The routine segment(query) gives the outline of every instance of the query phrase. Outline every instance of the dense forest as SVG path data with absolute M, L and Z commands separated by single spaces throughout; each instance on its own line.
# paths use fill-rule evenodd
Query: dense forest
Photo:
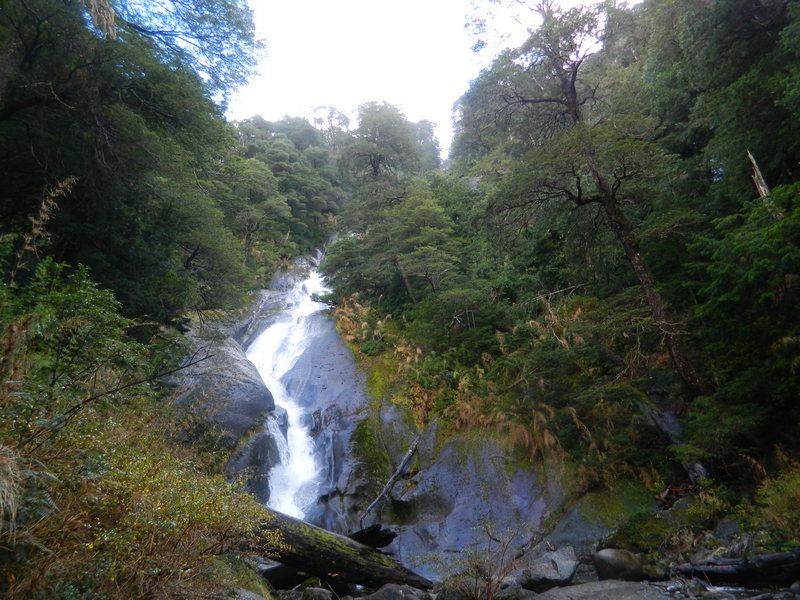
M 766 530 L 773 550 L 800 545 L 800 404 L 800 319 L 800 6 L 785 0 L 646 0 L 632 8 L 609 4 L 565 10 L 546 0 L 530 7 L 531 35 L 523 45 L 501 52 L 455 103 L 456 141 L 444 165 L 431 122 L 410 122 L 398 108 L 384 102 L 365 102 L 353 122 L 334 107 L 314 123 L 292 117 L 225 122 L 226 97 L 252 73 L 261 50 L 245 0 L 168 0 L 154 9 L 142 1 L 0 0 L 0 332 L 0 593 L 12 598 L 76 599 L 183 597 L 216 582 L 232 580 L 268 595 L 233 551 L 252 537 L 258 522 L 256 502 L 223 477 L 224 458 L 190 412 L 165 401 L 173 392 L 166 379 L 185 359 L 182 331 L 203 315 L 239 307 L 286 262 L 331 240 L 323 267 L 332 288 L 337 324 L 376 388 L 387 389 L 423 424 L 437 418 L 451 432 L 473 429 L 498 437 L 531 464 L 548 463 L 571 473 L 573 495 L 637 479 L 658 494 L 687 488 L 702 504 L 698 526 L 732 514 L 746 527 Z

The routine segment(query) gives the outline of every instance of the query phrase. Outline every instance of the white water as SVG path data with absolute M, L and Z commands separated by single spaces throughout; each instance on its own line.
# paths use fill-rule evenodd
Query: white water
M 268 506 L 277 511 L 299 518 L 304 518 L 304 509 L 316 501 L 318 466 L 315 462 L 313 441 L 303 424 L 305 412 L 288 393 L 280 379 L 288 372 L 313 340 L 309 333 L 309 317 L 328 307 L 324 303 L 313 301 L 312 295 L 330 291 L 325 287 L 322 277 L 316 270 L 312 270 L 306 279 L 295 284 L 286 297 L 287 306 L 277 321 L 267 329 L 252 343 L 247 352 L 247 357 L 256 367 L 278 406 L 286 410 L 288 417 L 288 433 L 285 441 L 276 420 L 270 417 L 266 425 L 278 443 L 286 441 L 286 445 L 279 449 L 281 456 L 281 464 L 275 466 L 269 473 L 270 496 Z

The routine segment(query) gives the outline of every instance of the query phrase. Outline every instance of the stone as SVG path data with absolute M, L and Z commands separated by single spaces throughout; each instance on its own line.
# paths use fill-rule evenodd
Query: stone
M 578 567 L 579 563 L 574 550 L 570 545 L 551 551 L 546 551 L 533 558 L 529 567 L 524 570 L 521 579 L 521 587 L 536 592 L 542 592 L 554 587 L 569 585 Z
M 222 595 L 221 594 L 220 598 L 235 600 L 266 600 L 264 597 L 251 591 L 240 588 L 232 588 Z
M 251 493 L 263 503 L 267 503 L 270 497 L 269 474 L 272 468 L 280 462 L 280 456 L 277 444 L 273 436 L 266 431 L 261 431 L 249 438 L 231 457 L 226 466 L 226 472 L 232 475 L 236 475 L 242 473 L 246 473 L 245 489 Z
M 614 531 L 627 519 L 628 515 L 602 512 L 597 509 L 596 504 L 604 505 L 609 503 L 606 497 L 610 492 L 597 493 L 593 492 L 582 497 L 561 516 L 553 529 L 546 535 L 542 537 L 542 541 L 537 545 L 536 550 L 546 549 L 551 546 L 559 547 L 572 546 L 578 555 L 591 554 L 596 550 L 600 541 L 608 536 Z
M 179 372 L 175 381 L 181 390 L 173 400 L 177 405 L 191 405 L 195 414 L 206 414 L 209 421 L 220 426 L 223 433 L 223 440 L 230 449 L 234 449 L 242 438 L 261 427 L 265 418 L 275 407 L 272 395 L 265 385 L 254 365 L 247 359 L 244 349 L 231 337 L 218 342 L 211 341 L 198 356 L 207 358 Z
M 619 549 L 607 548 L 600 551 L 594 554 L 593 560 L 598 576 L 601 580 L 612 579 L 631 581 L 640 581 L 646 578 L 643 569 L 642 564 L 634 554 L 626 550 Z
M 662 587 L 646 583 L 614 580 L 607 580 L 558 588 L 554 588 L 536 596 L 536 600 L 663 600 L 676 598 L 665 591 Z
M 407 585 L 387 584 L 372 594 L 363 597 L 359 600 L 431 600 L 431 596 L 426 592 Z
M 321 588 L 311 587 L 303 589 L 302 600 L 332 600 L 334 594 L 329 590 Z
M 386 549 L 405 564 L 414 564 L 416 572 L 435 581 L 464 569 L 464 557 L 476 556 L 489 572 L 500 573 L 513 558 L 514 551 L 501 556 L 498 547 L 508 543 L 515 551 L 529 542 L 543 526 L 544 520 L 564 498 L 556 478 L 546 480 L 538 473 L 520 464 L 497 440 L 487 436 L 453 436 L 442 444 L 436 444 L 436 429 L 434 424 L 428 426 L 420 441 L 416 458 L 420 470 L 403 485 L 396 485 L 390 500 L 377 506 L 378 520 L 394 519 L 398 524 L 398 537 Z M 397 446 L 404 452 L 415 435 L 413 431 L 397 434 L 404 443 Z M 383 426 L 398 425 L 399 419 L 392 422 L 381 421 Z M 401 454 L 392 456 L 393 465 L 401 458 Z M 381 439 L 379 430 L 375 437 Z
M 495 596 L 495 600 L 532 600 L 538 596 L 536 592 L 526 589 L 518 583 L 507 586 L 501 589 Z

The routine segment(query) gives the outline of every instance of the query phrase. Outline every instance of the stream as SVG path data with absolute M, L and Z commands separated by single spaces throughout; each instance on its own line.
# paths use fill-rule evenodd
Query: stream
M 267 505 L 274 510 L 299 518 L 306 518 L 308 511 L 316 502 L 319 495 L 321 467 L 315 457 L 315 445 L 310 433 L 312 416 L 300 400 L 302 386 L 288 385 L 287 376 L 306 351 L 313 346 L 320 332 L 312 317 L 329 307 L 325 304 L 314 300 L 314 295 L 329 292 L 322 277 L 316 269 L 311 269 L 305 277 L 295 282 L 286 295 L 286 306 L 276 321 L 255 339 L 247 351 L 247 358 L 255 365 L 268 389 L 272 392 L 276 405 L 286 411 L 288 426 L 284 433 L 276 419 L 267 419 L 267 426 L 278 445 L 281 461 L 269 473 L 270 497 Z

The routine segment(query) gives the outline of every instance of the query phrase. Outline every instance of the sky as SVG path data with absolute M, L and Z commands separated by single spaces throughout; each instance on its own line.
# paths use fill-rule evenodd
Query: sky
M 315 106 L 332 106 L 353 117 L 359 105 L 369 101 L 385 101 L 400 108 L 410 121 L 430 120 L 436 124 L 436 132 L 445 158 L 452 138 L 452 105 L 468 89 L 470 82 L 491 59 L 487 54 L 477 55 L 470 50 L 476 40 L 465 27 L 472 4 L 471 0 L 402 0 L 398 2 L 383 0 L 251 0 L 258 37 L 266 41 L 266 55 L 259 65 L 257 76 L 232 96 L 227 115 L 230 120 L 242 120 L 257 114 L 272 122 L 287 115 L 313 119 Z

